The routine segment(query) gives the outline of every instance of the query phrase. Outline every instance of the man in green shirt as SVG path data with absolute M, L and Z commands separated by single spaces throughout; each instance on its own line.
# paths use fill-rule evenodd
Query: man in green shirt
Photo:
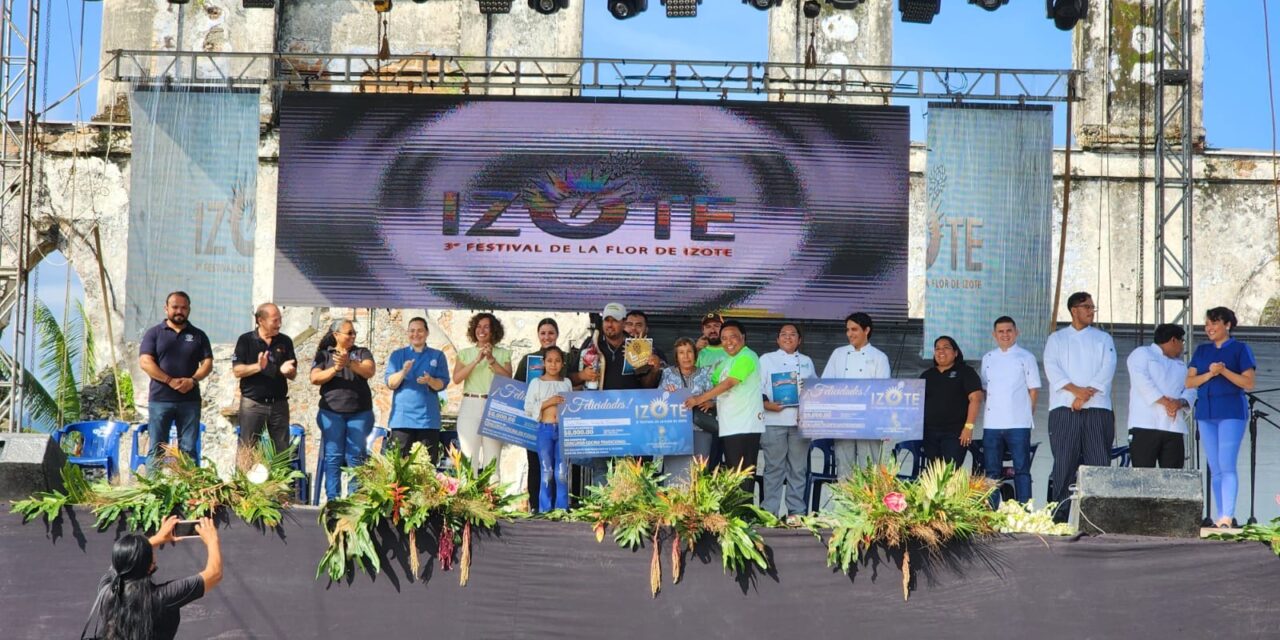
M 745 345 L 745 331 L 740 322 L 730 320 L 723 323 L 721 337 L 724 343 L 725 357 L 713 367 L 711 378 L 714 388 L 686 400 L 685 405 L 690 408 L 715 399 L 719 424 L 719 433 L 725 465 L 731 468 L 754 468 L 759 451 L 761 436 L 765 431 L 763 398 L 759 359 L 756 353 Z M 743 483 L 745 490 L 751 491 L 754 481 L 750 478 Z
M 720 334 L 723 322 L 723 318 L 718 313 L 710 313 L 703 317 L 701 325 L 702 336 L 697 342 L 698 353 L 696 364 L 698 368 L 706 367 L 715 365 L 727 356 L 725 349 L 721 344 L 721 338 Z

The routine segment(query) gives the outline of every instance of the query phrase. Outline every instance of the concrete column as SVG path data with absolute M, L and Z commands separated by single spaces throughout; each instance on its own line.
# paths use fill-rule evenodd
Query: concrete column
M 812 42 L 817 65 L 892 65 L 892 35 L 895 2 L 866 2 L 851 10 L 838 10 L 823 2 L 821 15 L 814 19 L 804 18 L 801 0 L 795 0 L 769 10 L 769 60 L 773 62 L 805 64 L 807 50 Z M 829 102 L 826 96 L 786 96 L 785 100 L 807 102 Z M 882 104 L 883 100 L 871 99 L 837 99 L 833 101 L 842 102 Z M 820 78 L 821 69 L 806 70 L 806 77 L 812 79 Z M 887 75 L 876 80 L 888 81 Z M 771 95 L 769 99 L 778 99 L 778 95 Z
M 1155 6 L 1160 0 L 1113 0 L 1108 3 L 1094 3 L 1089 19 L 1077 25 L 1074 34 L 1073 66 L 1083 71 L 1078 88 L 1083 101 L 1076 106 L 1076 137 L 1082 147 L 1135 146 L 1144 139 L 1147 145 L 1154 145 L 1155 99 L 1155 42 L 1154 38 Z M 1202 146 L 1205 136 L 1203 124 L 1204 32 L 1204 0 L 1184 0 L 1192 3 L 1192 22 L 1191 27 L 1192 70 L 1191 101 L 1193 137 L 1198 146 Z M 1181 136 L 1179 128 L 1171 127 L 1165 132 L 1170 136 Z M 1181 11 L 1178 1 L 1170 5 L 1170 12 Z
M 171 4 L 166 0 L 114 0 L 103 4 L 100 64 L 105 64 L 116 49 L 156 51 L 251 52 L 271 52 L 276 41 L 277 9 L 244 9 L 241 0 L 202 0 L 182 5 Z M 98 84 L 96 121 L 108 119 L 114 114 L 118 121 L 127 121 L 127 87 L 111 81 L 103 81 Z M 122 61 L 122 69 L 127 71 L 140 63 L 148 64 L 151 73 L 159 73 L 172 59 L 152 58 Z M 247 77 L 265 77 L 269 70 L 268 65 L 257 65 Z M 207 60 L 200 63 L 202 70 L 212 71 L 215 63 Z M 189 74 L 190 68 L 185 64 L 175 71 Z M 108 80 L 116 71 L 110 67 L 103 75 Z M 227 70 L 227 63 L 219 60 L 216 67 Z M 264 118 L 270 115 L 268 105 L 264 104 Z

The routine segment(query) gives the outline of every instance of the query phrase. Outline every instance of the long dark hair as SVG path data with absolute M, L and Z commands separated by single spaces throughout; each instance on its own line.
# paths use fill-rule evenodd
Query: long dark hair
M 153 584 L 150 577 L 153 563 L 153 550 L 148 538 L 137 534 L 128 534 L 115 542 L 112 552 L 111 567 L 102 578 L 95 606 L 100 637 L 107 640 L 150 640 L 153 636 L 153 628 L 156 609 Z

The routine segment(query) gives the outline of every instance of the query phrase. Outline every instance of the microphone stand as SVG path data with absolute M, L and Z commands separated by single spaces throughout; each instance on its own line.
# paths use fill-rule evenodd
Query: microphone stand
M 1269 419 L 1270 414 L 1257 408 L 1258 404 L 1276 411 L 1280 411 L 1280 409 L 1260 399 L 1257 395 L 1278 391 L 1279 388 L 1245 393 L 1248 399 L 1250 419 L 1249 423 L 1250 445 L 1250 514 L 1246 524 L 1257 524 L 1257 519 L 1255 513 L 1256 491 L 1257 443 L 1258 424 L 1259 420 L 1266 422 L 1280 429 L 1280 425 Z

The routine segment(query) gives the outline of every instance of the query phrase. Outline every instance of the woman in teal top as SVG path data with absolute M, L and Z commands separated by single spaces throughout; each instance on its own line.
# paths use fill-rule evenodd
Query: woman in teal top
M 388 425 L 391 430 L 391 440 L 397 445 L 401 455 L 407 455 L 414 443 L 423 443 L 433 464 L 438 461 L 441 422 L 439 393 L 450 383 L 447 359 L 442 351 L 426 346 L 429 329 L 425 318 L 415 317 L 409 321 L 407 332 L 410 345 L 392 352 L 389 358 L 385 378 L 386 383 L 393 392 L 391 410 Z

